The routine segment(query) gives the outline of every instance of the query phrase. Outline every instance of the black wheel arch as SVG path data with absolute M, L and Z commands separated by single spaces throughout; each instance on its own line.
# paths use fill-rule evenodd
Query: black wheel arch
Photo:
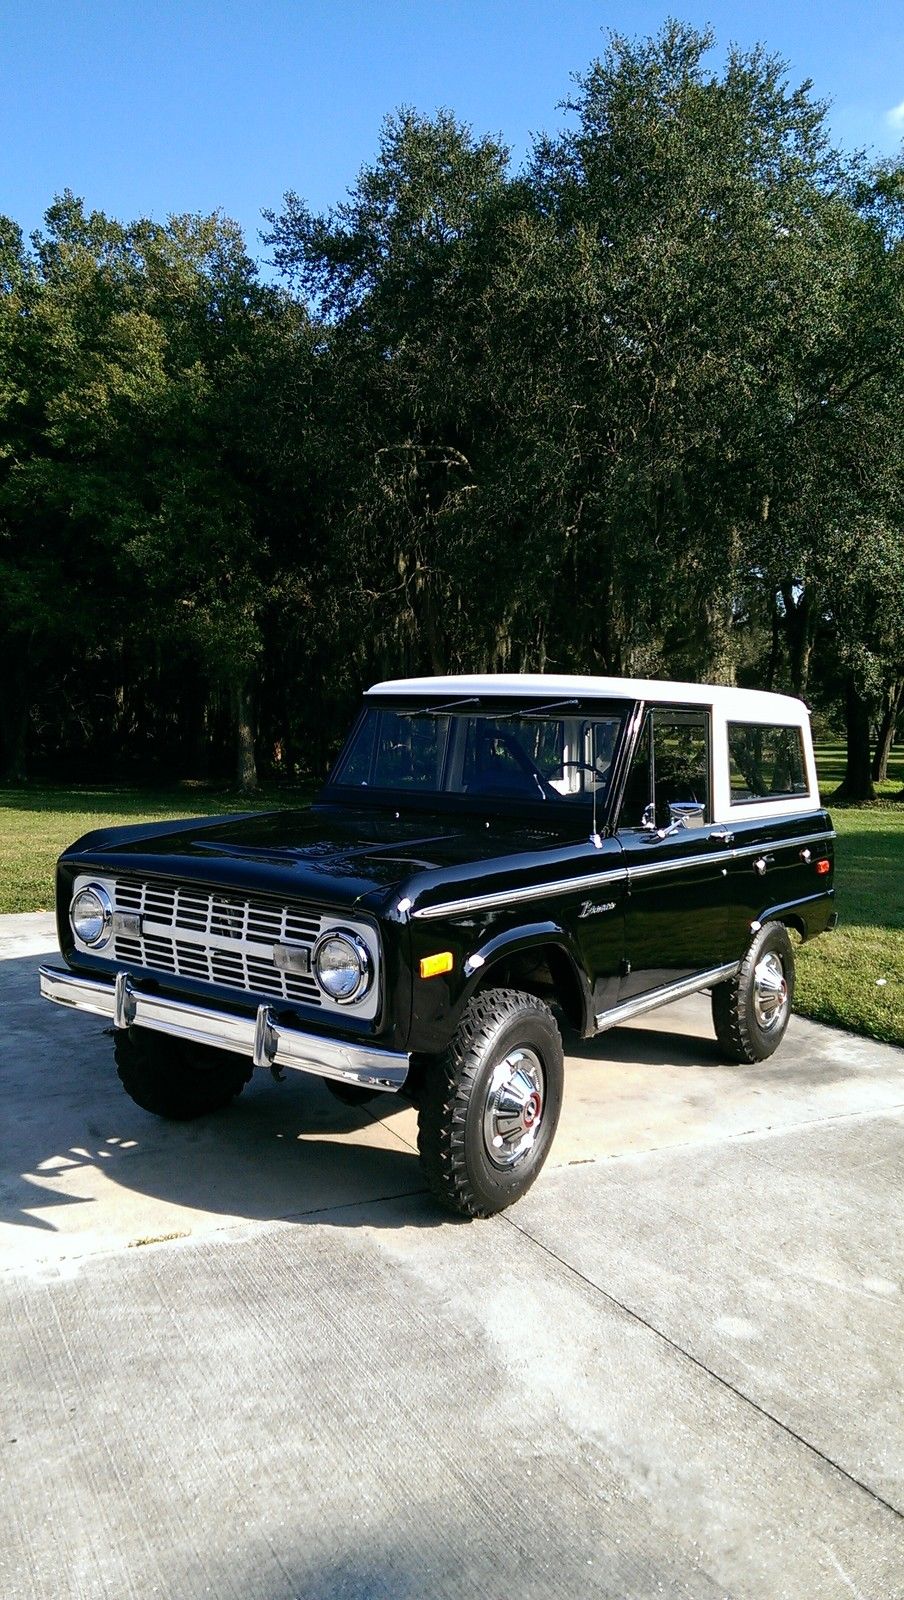
M 560 1010 L 566 1022 L 583 1036 L 593 1024 L 593 1010 L 591 988 L 568 933 L 558 925 L 548 921 L 508 929 L 484 940 L 464 963 L 465 983 L 457 999 L 454 1018 L 456 1025 L 473 996 L 487 989 L 510 989 L 532 994 Z
M 805 899 L 779 903 L 768 906 L 759 914 L 757 919 L 761 926 L 769 922 L 781 924 L 805 941 L 815 937 L 834 925 L 833 916 L 835 905 L 834 888 L 825 891 L 821 891 Z M 751 935 L 755 934 L 757 928 L 751 927 Z

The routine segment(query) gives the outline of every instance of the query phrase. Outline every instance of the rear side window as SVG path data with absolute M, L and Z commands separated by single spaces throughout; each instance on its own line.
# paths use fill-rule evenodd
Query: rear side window
M 778 726 L 729 722 L 728 735 L 731 804 L 739 804 L 808 794 L 802 732 L 799 727 Z

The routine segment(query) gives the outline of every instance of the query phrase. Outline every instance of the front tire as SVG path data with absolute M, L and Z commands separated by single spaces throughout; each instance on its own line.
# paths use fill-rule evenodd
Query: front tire
M 546 1160 L 558 1123 L 564 1084 L 564 1063 L 561 1035 L 549 1007 L 530 994 L 502 989 L 482 991 L 469 1002 L 447 1054 L 428 1065 L 419 1103 L 418 1142 L 421 1162 L 434 1196 L 449 1210 L 470 1217 L 486 1217 L 504 1210 L 528 1191 Z
M 785 1033 L 791 1013 L 795 981 L 794 952 L 789 935 L 783 924 L 772 922 L 764 925 L 755 936 L 734 978 L 712 989 L 712 1011 L 714 1027 L 719 1043 L 731 1061 L 750 1064 L 767 1059 L 777 1048 Z
M 323 1078 L 321 1081 L 326 1089 L 336 1100 L 348 1107 L 356 1108 L 364 1105 L 373 1100 L 380 1091 L 340 1081 Z
M 251 1078 L 253 1068 L 242 1056 L 132 1026 L 115 1032 L 114 1050 L 119 1078 L 128 1094 L 143 1109 L 170 1120 L 190 1120 L 223 1108 L 232 1102 Z

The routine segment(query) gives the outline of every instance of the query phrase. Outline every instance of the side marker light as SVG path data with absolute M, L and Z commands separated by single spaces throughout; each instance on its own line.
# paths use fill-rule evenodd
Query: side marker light
M 425 979 L 451 971 L 454 964 L 453 952 L 444 951 L 421 959 L 419 964 L 420 978 Z

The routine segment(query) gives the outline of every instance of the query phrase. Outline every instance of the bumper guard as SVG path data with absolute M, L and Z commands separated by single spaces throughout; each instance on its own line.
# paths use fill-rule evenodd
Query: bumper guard
M 265 1003 L 258 1006 L 255 1019 L 145 993 L 135 988 L 127 972 L 118 972 L 114 983 L 77 976 L 67 970 L 42 965 L 40 969 L 40 992 L 47 1000 L 109 1018 L 117 1029 L 134 1025 L 252 1057 L 255 1066 L 284 1067 L 374 1090 L 397 1092 L 407 1080 L 410 1055 L 364 1044 L 358 1045 L 284 1026 Z

